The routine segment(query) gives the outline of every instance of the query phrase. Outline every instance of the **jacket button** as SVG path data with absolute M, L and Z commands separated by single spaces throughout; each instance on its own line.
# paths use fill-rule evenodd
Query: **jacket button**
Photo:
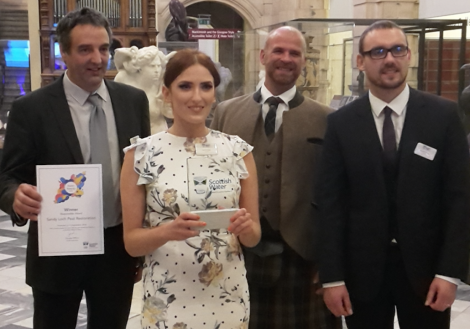
M 271 152 L 270 152 L 265 153 L 269 156 L 270 154 L 271 156 Z
M 263 212 L 266 212 L 267 210 L 266 206 L 265 208 L 264 206 L 262 209 Z
M 268 194 L 266 194 L 265 193 L 264 198 L 268 198 Z
M 271 181 L 269 179 L 265 179 L 265 183 L 269 183 Z
M 272 165 L 268 164 L 267 163 L 266 168 L 270 169 L 268 168 L 271 168 L 271 166 Z

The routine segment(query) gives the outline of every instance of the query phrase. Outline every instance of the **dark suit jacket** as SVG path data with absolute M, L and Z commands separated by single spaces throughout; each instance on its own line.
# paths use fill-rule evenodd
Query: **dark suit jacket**
M 0 208 L 11 215 L 14 194 L 19 184 L 24 183 L 36 185 L 36 165 L 84 164 L 74 125 L 64 91 L 62 77 L 50 85 L 35 91 L 15 101 L 10 113 L 3 158 L 0 169 Z M 40 290 L 53 293 L 64 293 L 74 291 L 78 286 L 86 268 L 86 259 L 93 256 L 38 257 L 38 247 L 37 222 L 31 221 L 28 233 L 28 243 L 26 269 L 26 282 L 31 286 Z M 109 81 L 105 81 L 113 105 L 120 150 L 130 144 L 130 138 L 139 135 L 144 138 L 150 134 L 148 100 L 143 91 L 129 86 Z M 122 162 L 124 152 L 120 151 L 120 157 Z
M 331 108 L 298 94 L 289 103 L 290 110 L 283 114 L 282 164 L 280 200 L 280 232 L 283 238 L 303 259 L 311 261 L 315 258 L 315 247 L 313 242 L 315 234 L 314 219 L 318 218 L 316 206 L 312 206 L 314 199 L 312 184 L 315 180 L 317 164 L 321 151 L 321 146 L 326 127 L 326 116 L 331 112 Z M 255 128 L 261 111 L 261 94 L 259 89 L 256 93 L 242 96 L 221 103 L 217 106 L 211 127 L 229 134 L 238 135 L 248 143 L 253 144 Z M 266 152 L 255 148 L 253 152 Z
M 469 154 L 465 133 L 457 113 L 457 105 L 445 99 L 411 89 L 404 125 L 398 150 L 398 174 L 396 190 L 396 218 L 398 225 L 397 239 L 408 275 L 417 293 L 424 295 L 435 274 L 465 279 L 468 268 L 470 235 Z M 318 192 L 319 207 L 322 213 L 321 230 L 320 278 L 323 283 L 345 281 L 349 292 L 357 298 L 366 300 L 374 297 L 383 281 L 385 263 L 390 244 L 389 207 L 383 173 L 382 150 L 367 93 L 367 95 L 342 108 L 328 117 L 328 126 L 324 141 L 321 173 L 319 177 Z M 422 143 L 437 150 L 434 160 L 429 160 L 413 153 L 418 143 Z

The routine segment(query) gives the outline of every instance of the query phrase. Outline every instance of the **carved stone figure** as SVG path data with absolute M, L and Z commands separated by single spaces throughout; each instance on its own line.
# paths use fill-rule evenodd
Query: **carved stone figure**
M 168 129 L 165 117 L 173 118 L 171 107 L 163 101 L 162 91 L 163 79 L 163 74 L 168 60 L 173 56 L 175 52 L 166 55 L 154 46 L 144 47 L 140 49 L 134 46 L 127 48 L 117 48 L 114 57 L 115 64 L 118 71 L 115 81 L 127 84 L 143 90 L 147 95 L 149 102 L 150 117 L 152 134 Z
M 180 1 L 176 0 L 170 0 L 169 6 L 169 10 L 172 17 L 172 19 L 169 24 L 165 31 L 165 35 L 166 41 L 188 41 L 188 24 L 186 15 L 186 11 L 184 5 Z

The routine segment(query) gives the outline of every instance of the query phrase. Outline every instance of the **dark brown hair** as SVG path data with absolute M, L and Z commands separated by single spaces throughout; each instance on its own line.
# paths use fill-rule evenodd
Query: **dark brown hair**
M 200 64 L 208 70 L 212 76 L 214 80 L 214 87 L 217 87 L 220 83 L 220 76 L 213 62 L 210 57 L 203 53 L 195 49 L 184 49 L 180 50 L 168 61 L 164 75 L 164 83 L 165 87 L 170 88 L 170 86 L 177 77 L 184 71 L 191 66 L 196 64 Z
M 97 27 L 102 27 L 106 29 L 108 35 L 110 40 L 112 39 L 112 33 L 107 19 L 102 13 L 91 8 L 84 7 L 80 9 L 70 12 L 64 17 L 60 20 L 57 26 L 56 31 L 57 39 L 62 48 L 65 53 L 69 53 L 71 45 L 71 39 L 70 35 L 73 28 L 78 25 L 91 25 Z
M 401 31 L 405 37 L 406 42 L 406 46 L 408 46 L 408 42 L 406 38 L 406 35 L 403 29 L 398 25 L 392 21 L 388 20 L 381 20 L 375 22 L 367 28 L 364 31 L 361 36 L 359 40 L 359 52 L 362 56 L 364 53 L 364 40 L 367 35 L 371 32 L 375 30 L 384 29 L 397 29 Z

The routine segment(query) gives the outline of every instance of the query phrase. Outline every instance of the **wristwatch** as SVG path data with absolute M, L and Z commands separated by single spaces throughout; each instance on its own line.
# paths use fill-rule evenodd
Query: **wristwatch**
M 12 222 L 13 226 L 17 225 L 15 226 L 21 227 L 27 224 L 28 220 L 27 218 L 24 218 L 20 216 L 14 211 L 13 210 L 11 217 Z

